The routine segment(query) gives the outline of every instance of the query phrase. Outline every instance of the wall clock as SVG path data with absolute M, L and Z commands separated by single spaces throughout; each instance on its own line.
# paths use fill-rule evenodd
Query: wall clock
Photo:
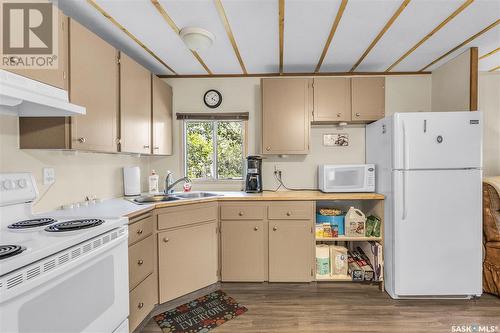
M 222 102 L 222 96 L 220 92 L 216 90 L 212 89 L 207 91 L 204 95 L 204 102 L 207 107 L 212 108 L 216 108 L 220 106 Z

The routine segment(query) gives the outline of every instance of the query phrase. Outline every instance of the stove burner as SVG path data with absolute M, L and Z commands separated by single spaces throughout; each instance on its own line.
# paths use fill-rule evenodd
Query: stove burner
M 18 245 L 0 245 L 0 259 L 4 259 L 19 254 L 25 250 L 27 249 Z
M 45 231 L 52 232 L 61 232 L 77 230 L 95 227 L 105 222 L 104 220 L 98 219 L 81 219 L 79 220 L 75 220 L 62 222 L 51 225 L 45 228 Z
M 14 223 L 8 226 L 9 229 L 23 229 L 37 227 L 42 226 L 56 222 L 56 220 L 52 218 L 37 218 L 35 219 L 25 220 Z

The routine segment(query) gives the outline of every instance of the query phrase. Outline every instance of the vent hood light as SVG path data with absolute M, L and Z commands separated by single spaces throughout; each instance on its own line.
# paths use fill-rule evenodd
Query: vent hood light
M 50 117 L 82 115 L 86 113 L 85 107 L 70 103 L 67 91 L 0 69 L 0 113 L 13 114 L 28 117 Z
M 204 29 L 196 27 L 185 27 L 179 31 L 179 35 L 183 41 L 190 50 L 197 51 L 203 51 L 211 47 L 215 40 L 215 36 L 210 32 Z

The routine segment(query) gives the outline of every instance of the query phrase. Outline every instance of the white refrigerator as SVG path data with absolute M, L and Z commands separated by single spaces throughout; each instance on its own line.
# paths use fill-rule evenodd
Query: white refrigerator
M 376 191 L 386 196 L 384 218 L 384 270 L 385 288 L 392 298 L 469 298 L 482 295 L 482 116 L 481 112 L 414 112 L 394 114 L 366 126 L 366 162 L 376 164 Z

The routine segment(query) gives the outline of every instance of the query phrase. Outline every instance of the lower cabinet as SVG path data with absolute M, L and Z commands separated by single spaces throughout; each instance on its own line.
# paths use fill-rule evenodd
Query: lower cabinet
M 244 281 L 261 282 L 266 280 L 266 270 L 265 270 L 267 251 L 267 239 L 266 237 L 267 221 L 261 220 L 227 220 L 221 222 L 221 277 L 222 281 Z
M 130 332 L 132 332 L 153 309 L 156 303 L 157 297 L 156 289 L 155 287 L 157 282 L 156 278 L 154 274 L 150 274 L 144 281 L 130 292 L 129 297 L 129 324 Z
M 313 240 L 311 230 L 311 220 L 273 220 L 269 222 L 269 282 L 309 282 L 313 280 L 312 259 L 312 244 Z
M 158 235 L 159 275 L 159 293 L 160 303 L 168 301 L 218 282 L 218 246 L 217 219 L 201 224 L 184 226 L 179 228 L 160 232 Z

